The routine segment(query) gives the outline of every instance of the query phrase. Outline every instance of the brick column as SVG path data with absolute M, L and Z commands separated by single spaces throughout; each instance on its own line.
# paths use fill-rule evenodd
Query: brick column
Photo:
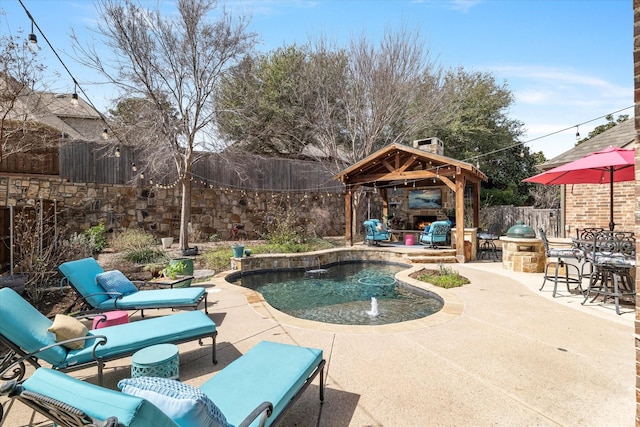
M 634 117 L 636 134 L 635 145 L 636 152 L 635 157 L 636 183 L 635 190 L 636 199 L 635 210 L 635 235 L 640 238 L 640 202 L 640 186 L 638 186 L 638 178 L 640 175 L 640 153 L 638 148 L 640 141 L 640 35 L 640 0 L 633 0 L 634 26 L 634 49 L 633 53 L 634 71 Z M 640 425 L 640 323 L 640 311 L 638 306 L 638 302 L 636 302 L 635 321 L 635 338 L 636 360 L 636 425 Z M 638 289 L 640 289 L 640 275 L 636 275 L 636 301 L 640 300 L 638 297 Z M 640 256 L 638 250 L 640 246 L 636 239 L 636 261 L 640 261 Z

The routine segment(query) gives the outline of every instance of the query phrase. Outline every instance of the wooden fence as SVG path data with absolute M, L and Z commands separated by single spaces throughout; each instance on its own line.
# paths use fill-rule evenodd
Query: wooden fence
M 216 187 L 225 187 L 261 191 L 303 191 L 340 192 L 344 190 L 344 186 L 333 178 L 333 174 L 326 170 L 320 162 L 261 157 L 252 155 L 231 155 L 205 154 L 193 166 L 192 174 L 194 182 Z M 137 156 L 133 147 L 119 147 L 119 157 L 115 157 L 111 148 L 88 142 L 74 142 L 60 148 L 60 176 L 72 182 L 85 182 L 107 184 L 126 184 L 134 181 L 144 167 L 144 159 Z M 146 171 L 145 180 L 153 179 L 155 184 L 168 184 L 176 181 L 177 174 L 169 172 L 155 176 Z M 133 171 L 132 166 L 135 162 L 139 171 Z
M 546 231 L 547 237 L 560 237 L 562 234 L 560 228 L 560 209 L 535 209 L 531 207 L 499 206 L 481 208 L 481 224 L 486 224 L 484 226 L 493 232 L 501 234 L 505 234 L 508 229 L 519 221 L 521 221 L 535 230 L 537 236 L 539 227 Z

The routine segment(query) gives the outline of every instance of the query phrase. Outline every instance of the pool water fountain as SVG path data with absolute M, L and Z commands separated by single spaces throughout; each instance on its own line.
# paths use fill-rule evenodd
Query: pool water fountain
M 425 317 L 437 312 L 443 307 L 443 301 L 437 295 L 396 281 L 395 274 L 407 267 L 399 265 L 367 262 L 351 262 L 329 266 L 324 272 L 310 273 L 300 270 L 284 270 L 268 271 L 243 275 L 233 283 L 260 292 L 266 302 L 274 308 L 291 316 L 303 319 L 327 323 L 351 325 L 380 325 L 401 322 Z
M 373 317 L 377 317 L 379 315 L 377 298 L 373 297 L 371 299 L 371 310 L 366 312 L 369 316 Z

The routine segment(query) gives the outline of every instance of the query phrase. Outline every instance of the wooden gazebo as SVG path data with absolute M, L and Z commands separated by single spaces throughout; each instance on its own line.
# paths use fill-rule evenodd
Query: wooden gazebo
M 464 191 L 466 185 L 472 185 L 473 227 L 479 227 L 479 203 L 480 185 L 482 181 L 487 181 L 487 177 L 473 165 L 422 149 L 399 144 L 390 144 L 339 173 L 334 178 L 344 183 L 346 188 L 345 199 L 345 236 L 349 245 L 353 245 L 352 225 L 353 191 L 362 186 L 375 187 L 379 192 L 382 199 L 382 215 L 389 215 L 389 204 L 387 191 L 388 187 L 403 188 L 425 188 L 445 185 L 454 192 L 456 211 L 456 242 L 464 242 Z M 457 244 L 456 256 L 460 259 L 464 259 L 464 245 Z

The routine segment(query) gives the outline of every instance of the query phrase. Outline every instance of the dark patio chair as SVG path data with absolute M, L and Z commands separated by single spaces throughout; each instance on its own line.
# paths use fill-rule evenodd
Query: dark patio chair
M 592 303 L 601 295 L 605 304 L 609 296 L 614 299 L 616 313 L 620 315 L 620 299 L 627 298 L 635 305 L 635 281 L 631 274 L 636 266 L 636 246 L 634 232 L 605 231 L 595 233 L 591 251 L 587 253 L 587 257 L 593 266 L 594 270 L 590 277 L 589 285 L 585 292 L 585 297 L 582 304 L 586 303 L 590 296 L 593 294 Z
M 539 234 L 544 246 L 547 259 L 545 267 L 543 284 L 540 289 L 542 292 L 547 280 L 553 281 L 554 285 L 552 296 L 556 297 L 558 283 L 565 283 L 567 287 L 567 292 L 571 293 L 570 284 L 575 284 L 582 293 L 581 283 L 582 279 L 581 270 L 579 266 L 567 261 L 576 261 L 579 263 L 583 254 L 581 250 L 575 247 L 569 248 L 551 248 L 544 230 L 540 227 Z M 575 277 L 570 274 L 570 269 L 575 269 Z M 553 274 L 548 270 L 553 267 Z M 555 261 L 549 259 L 555 259 Z

